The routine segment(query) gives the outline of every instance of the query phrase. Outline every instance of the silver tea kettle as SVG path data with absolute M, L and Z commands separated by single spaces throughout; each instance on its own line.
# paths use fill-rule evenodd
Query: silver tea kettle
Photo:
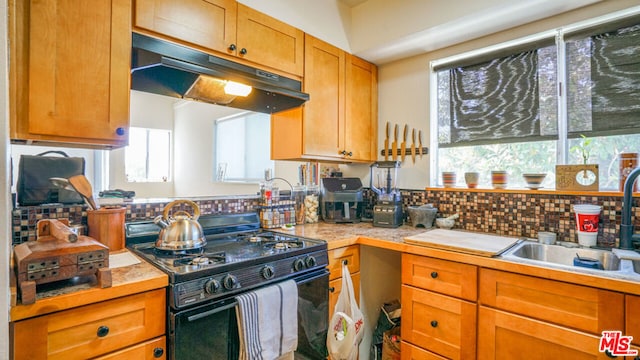
M 200 210 L 197 204 L 190 200 L 175 200 L 165 206 L 162 216 L 157 216 L 153 222 L 161 228 L 158 238 L 155 245 L 157 249 L 170 251 L 198 249 L 206 245 L 206 240 L 204 236 L 202 228 L 198 221 L 200 214 Z M 191 206 L 193 210 L 193 216 L 186 211 L 180 210 L 175 212 L 169 217 L 170 209 L 181 204 L 185 204 Z

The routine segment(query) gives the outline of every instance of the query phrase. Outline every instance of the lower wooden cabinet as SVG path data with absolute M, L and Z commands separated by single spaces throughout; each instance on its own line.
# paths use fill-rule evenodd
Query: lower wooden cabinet
M 71 309 L 12 323 L 13 343 L 13 351 L 15 360 L 28 359 L 88 359 L 123 350 L 123 355 L 113 354 L 114 359 L 134 358 L 138 359 L 153 358 L 153 349 L 161 347 L 166 354 L 164 335 L 166 326 L 166 301 L 165 288 L 150 291 Z M 154 338 L 151 352 L 143 343 Z M 127 357 L 128 351 L 132 351 L 135 357 Z M 143 354 L 140 358 L 137 354 Z
M 471 302 L 421 289 L 406 285 L 402 285 L 402 310 L 401 333 L 402 340 L 424 349 L 451 359 L 470 359 L 475 358 L 476 350 L 476 304 Z
M 144 342 L 107 355 L 96 358 L 96 360 L 128 360 L 132 359 L 143 360 L 166 359 L 166 336 L 161 337 Z
M 443 357 L 420 348 L 403 341 L 401 344 L 401 359 L 404 360 L 445 360 L 448 358 Z
M 636 345 L 640 346 L 640 296 L 626 295 L 625 298 L 625 331 L 624 335 L 633 336 L 632 343 Z
M 491 359 L 526 359 L 530 360 L 545 359 L 609 359 L 607 355 L 598 351 L 599 345 L 599 336 L 594 335 L 558 326 L 545 322 L 485 307 L 479 305 L 478 328 L 478 360 Z

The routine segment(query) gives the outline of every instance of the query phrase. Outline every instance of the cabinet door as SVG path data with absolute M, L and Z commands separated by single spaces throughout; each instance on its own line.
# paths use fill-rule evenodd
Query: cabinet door
M 443 357 L 420 348 L 410 344 L 402 340 L 401 345 L 401 356 L 402 360 L 445 360 L 448 358 Z
M 238 4 L 237 25 L 237 56 L 261 65 L 267 66 L 300 76 L 303 76 L 304 62 L 304 32 L 301 30 L 241 4 Z
M 596 334 L 600 334 L 604 330 L 624 330 L 624 294 L 583 286 L 482 268 L 480 272 L 480 294 L 479 301 L 481 305 L 497 308 L 526 316 Z
M 345 128 L 345 147 L 348 159 L 363 161 L 375 161 L 377 157 L 377 67 L 374 65 L 356 57 L 348 54 L 346 65 L 346 105 Z
M 624 335 L 633 336 L 632 342 L 640 347 L 640 296 L 626 295 L 625 298 L 625 307 L 626 311 L 625 316 L 626 321 L 625 322 L 626 326 L 625 330 Z
M 96 358 L 95 360 L 128 360 L 132 359 L 143 360 L 161 360 L 166 359 L 166 339 L 163 335 L 162 337 L 147 341 L 107 355 Z
M 478 360 L 491 359 L 525 359 L 532 360 L 555 359 L 609 359 L 605 354 L 599 352 L 599 336 L 592 335 L 585 333 L 520 316 L 480 306 L 479 311 L 478 344 Z
M 470 359 L 475 358 L 476 350 L 476 304 L 462 300 L 409 286 L 402 284 L 402 315 L 401 328 L 402 340 L 451 359 Z
M 17 15 L 29 24 L 24 30 L 29 39 L 20 41 L 28 41 L 28 61 L 16 56 L 17 66 L 25 66 L 27 71 L 18 71 L 18 76 L 24 75 L 15 86 L 27 88 L 26 100 L 19 101 L 12 137 L 16 139 L 68 142 L 122 146 L 127 144 L 129 109 L 129 78 L 131 43 L 130 25 L 131 0 L 69 1 L 34 1 L 21 5 L 25 13 Z
M 208 49 L 234 55 L 237 51 L 229 49 L 230 45 L 236 43 L 237 9 L 236 0 L 135 0 L 134 26 L 139 29 L 143 29 L 170 37 L 177 41 L 199 46 Z
M 342 276 L 342 266 L 343 262 L 346 262 L 348 270 L 352 274 L 360 271 L 360 260 L 359 245 L 351 245 L 349 246 L 333 249 L 328 252 L 329 263 L 328 268 L 330 272 L 330 280 L 336 279 Z
M 87 359 L 125 348 L 143 341 L 164 335 L 166 314 L 165 288 L 67 310 L 14 323 L 13 327 L 15 359 Z
M 472 301 L 476 301 L 477 297 L 477 266 L 433 258 L 409 254 L 402 254 L 402 283 L 448 295 L 457 297 Z
M 303 107 L 303 148 L 304 154 L 321 159 L 342 159 L 340 152 L 345 149 L 344 142 L 345 56 L 345 52 L 311 36 L 305 35 L 305 69 L 304 84 L 305 92 L 310 93 L 310 99 Z

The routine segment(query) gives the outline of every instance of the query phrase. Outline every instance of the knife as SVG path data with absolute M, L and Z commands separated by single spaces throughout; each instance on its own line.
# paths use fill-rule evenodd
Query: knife
M 389 151 L 390 151 L 389 147 L 390 127 L 388 120 L 386 123 L 385 135 L 384 146 L 384 160 L 387 161 L 388 161 L 389 155 Z
M 394 140 L 392 144 L 392 157 L 393 161 L 396 161 L 397 159 L 397 149 L 398 143 L 397 145 L 398 135 L 398 125 L 396 124 L 394 128 Z
M 416 128 L 412 129 L 412 138 L 411 151 L 412 163 L 415 164 L 416 151 L 416 147 L 415 143 L 416 139 L 416 134 L 415 129 Z
M 405 158 L 406 152 L 406 143 L 408 132 L 408 125 L 405 124 L 403 134 L 403 140 L 401 144 L 401 160 L 403 163 Z
M 422 159 L 423 150 L 422 143 L 422 133 L 420 129 L 418 132 L 418 150 L 420 154 L 420 158 Z

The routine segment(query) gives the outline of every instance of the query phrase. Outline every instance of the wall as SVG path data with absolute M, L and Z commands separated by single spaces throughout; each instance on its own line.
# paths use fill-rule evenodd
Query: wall
M 423 129 L 423 144 L 429 145 L 431 135 L 429 129 L 430 116 L 429 97 L 429 65 L 430 61 L 443 58 L 476 49 L 520 38 L 601 15 L 638 5 L 638 0 L 620 0 L 602 2 L 540 21 L 530 23 L 491 35 L 432 52 L 379 66 L 379 129 L 384 129 L 384 124 L 387 120 L 393 123 L 408 123 L 410 128 Z M 403 164 L 403 168 L 399 173 L 400 188 L 411 189 L 422 189 L 429 184 L 429 170 L 430 165 L 427 161 L 431 154 L 414 165 Z M 378 144 L 383 144 L 384 131 L 378 131 Z

